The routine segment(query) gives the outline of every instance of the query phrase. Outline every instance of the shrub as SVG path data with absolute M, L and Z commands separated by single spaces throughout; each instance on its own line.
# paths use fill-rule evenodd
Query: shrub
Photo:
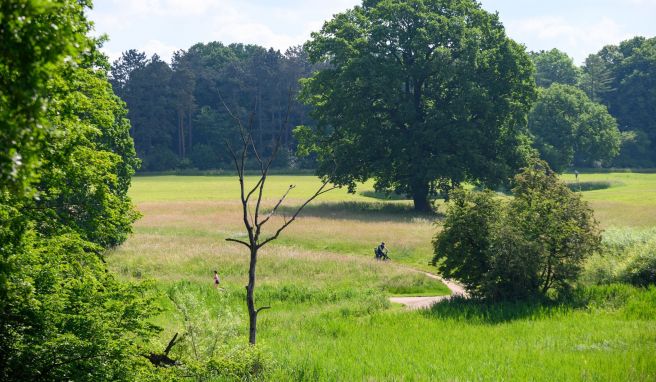
M 229 352 L 212 358 L 207 364 L 207 373 L 210 377 L 229 380 L 254 380 L 263 379 L 271 367 L 272 362 L 266 353 L 262 351 L 260 347 L 248 345 L 244 345 L 236 347 Z
M 488 190 L 477 194 L 460 189 L 452 191 L 451 199 L 442 231 L 435 237 L 434 244 L 435 256 L 432 264 L 437 265 L 444 277 L 458 279 L 471 294 L 476 295 L 484 294 L 482 282 L 490 268 L 490 243 L 493 227 L 498 221 L 502 209 L 500 203 L 494 200 L 494 194 Z
M 656 229 L 639 230 L 626 228 L 624 229 L 612 229 L 606 232 L 603 242 L 603 248 L 602 252 L 592 257 L 587 261 L 582 279 L 586 284 L 608 284 L 622 282 L 628 283 L 638 286 L 656 285 Z
M 646 250 L 639 253 L 632 257 L 620 271 L 619 276 L 619 280 L 638 286 L 656 285 L 656 252 L 652 246 L 651 250 Z
M 460 190 L 455 192 L 448 208 L 443 230 L 434 239 L 435 256 L 433 262 L 445 276 L 460 280 L 472 296 L 498 300 L 509 299 L 519 299 L 535 296 L 545 296 L 551 291 L 561 292 L 567 290 L 580 273 L 584 259 L 599 249 L 601 238 L 591 210 L 579 196 L 567 188 L 548 167 L 545 162 L 536 161 L 515 177 L 513 192 L 515 196 L 509 203 L 496 199 L 491 191 L 476 193 Z

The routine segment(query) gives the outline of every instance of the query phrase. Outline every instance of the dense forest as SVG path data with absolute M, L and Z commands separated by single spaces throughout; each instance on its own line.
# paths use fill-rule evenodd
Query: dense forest
M 175 53 L 170 65 L 155 55 L 149 58 L 143 53 L 133 50 L 126 51 L 111 67 L 110 79 L 115 91 L 127 104 L 137 153 L 142 160 L 141 171 L 159 171 L 196 168 L 201 170 L 230 168 L 225 142 L 237 139 L 237 128 L 228 111 L 245 116 L 253 112 L 254 135 L 260 147 L 266 147 L 278 129 L 284 128 L 283 149 L 275 167 L 287 168 L 312 167 L 314 162 L 295 157 L 296 141 L 292 132 L 297 125 L 313 125 L 310 107 L 298 101 L 299 80 L 311 76 L 322 64 L 312 64 L 303 46 L 290 48 L 284 53 L 254 45 L 212 43 L 200 43 Z M 581 167 L 652 167 L 656 165 L 656 123 L 653 118 L 656 101 L 656 38 L 635 37 L 616 45 L 609 45 L 587 58 L 582 66 L 577 66 L 567 54 L 556 49 L 531 53 L 537 85 L 542 89 L 536 105 L 529 117 L 529 127 L 534 145 L 554 168 Z M 555 114 L 562 114 L 564 118 L 554 119 Z M 289 107 L 289 121 L 284 124 Z
M 292 127 L 309 123 L 308 108 L 295 101 L 300 78 L 309 76 L 317 67 L 310 64 L 301 47 L 290 48 L 285 53 L 252 45 L 232 44 L 227 46 L 217 42 L 197 44 L 186 50 L 175 53 L 170 66 L 156 55 L 150 58 L 135 50 L 126 51 L 111 67 L 111 80 L 115 91 L 128 105 L 133 137 L 138 154 L 143 161 L 142 170 L 151 171 L 192 168 L 204 170 L 230 167 L 230 162 L 225 143 L 238 139 L 238 128 L 230 114 L 244 116 L 253 114 L 253 135 L 257 145 L 264 148 L 271 146 L 272 139 L 280 129 L 284 129 L 282 144 L 284 149 L 279 153 L 277 167 L 302 166 L 291 157 L 294 146 Z

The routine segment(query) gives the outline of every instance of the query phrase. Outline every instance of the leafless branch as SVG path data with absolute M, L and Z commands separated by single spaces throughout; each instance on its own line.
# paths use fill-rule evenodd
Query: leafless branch
M 290 191 L 294 189 L 295 187 L 294 185 L 290 185 L 286 192 L 284 194 L 279 200 L 277 203 L 265 219 L 264 218 L 261 222 L 257 223 L 259 227 L 262 227 L 276 212 L 286 198 Z
M 264 306 L 262 307 L 261 307 L 256 310 L 256 313 L 257 315 L 260 311 L 272 308 L 269 306 Z
M 250 248 L 250 244 L 244 241 L 238 239 L 230 238 L 226 238 L 225 240 L 229 242 L 233 242 L 241 244 L 249 248 Z
M 325 193 L 337 188 L 336 186 L 326 188 L 329 182 L 325 181 L 319 189 L 308 199 L 299 207 L 289 220 L 284 223 L 276 232 L 275 234 L 270 237 L 259 243 L 258 242 L 257 248 L 261 248 L 268 243 L 278 238 L 281 232 L 289 226 L 297 217 L 300 213 L 308 204 L 319 196 Z

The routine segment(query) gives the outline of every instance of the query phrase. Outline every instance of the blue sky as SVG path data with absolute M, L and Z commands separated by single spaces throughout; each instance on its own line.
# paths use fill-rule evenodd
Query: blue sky
M 220 41 L 226 43 L 239 42 L 252 43 L 284 50 L 289 46 L 301 44 L 309 38 L 311 32 L 320 29 L 322 24 L 334 14 L 360 4 L 360 0 L 163 0 L 96 0 L 89 17 L 95 22 L 96 34 L 107 34 L 111 40 L 103 48 L 112 60 L 120 56 L 121 52 L 133 48 L 152 54 L 156 53 L 168 61 L 173 51 L 187 48 L 198 42 Z M 588 54 L 598 51 L 603 45 L 614 44 L 636 35 L 651 37 L 656 36 L 656 0 L 526 0 L 522 1 L 500 0 L 481 0 L 483 8 L 492 12 L 498 11 L 510 37 L 523 44 L 530 50 L 550 49 L 556 47 L 566 52 L 580 64 Z

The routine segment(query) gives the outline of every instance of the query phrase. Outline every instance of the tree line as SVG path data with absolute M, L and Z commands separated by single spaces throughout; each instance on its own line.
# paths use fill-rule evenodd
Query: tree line
M 136 150 L 143 162 L 142 169 L 146 171 L 159 171 L 180 168 L 214 169 L 232 167 L 232 161 L 225 144 L 238 144 L 240 138 L 234 126 L 232 113 L 243 117 L 253 112 L 253 139 L 265 156 L 271 153 L 278 130 L 284 128 L 280 150 L 274 167 L 304 166 L 293 159 L 295 144 L 290 126 L 311 124 L 307 107 L 294 100 L 288 113 L 289 104 L 288 99 L 298 91 L 300 78 L 307 77 L 319 67 L 310 63 L 302 47 L 292 47 L 284 53 L 254 45 L 235 44 L 225 45 L 219 42 L 200 43 L 175 53 L 170 65 L 155 55 L 149 58 L 143 53 L 133 50 L 126 51 L 112 64 L 110 80 L 116 93 L 127 103 Z M 287 114 L 290 121 L 285 124 Z
M 535 146 L 554 169 L 562 169 L 569 166 L 589 167 L 598 166 L 631 167 L 635 168 L 656 166 L 656 126 L 653 115 L 656 110 L 656 38 L 634 37 L 619 44 L 606 46 L 596 53 L 589 55 L 582 66 L 578 67 L 568 55 L 556 49 L 532 53 L 531 57 L 536 67 L 536 83 L 542 90 L 538 101 L 529 117 L 529 127 L 534 136 Z
M 260 147 L 272 147 L 275 133 L 283 123 L 290 90 L 294 101 L 276 167 L 315 167 L 315 161 L 296 157 L 297 140 L 292 131 L 294 126 L 315 126 L 312 102 L 298 102 L 299 80 L 310 77 L 317 71 L 331 66 L 328 59 L 311 60 L 308 51 L 313 44 L 290 48 L 285 53 L 255 45 L 233 44 L 225 45 L 219 42 L 201 43 L 175 53 L 170 65 L 155 55 L 149 58 L 136 50 L 126 51 L 111 67 L 110 79 L 115 91 L 127 104 L 137 153 L 143 161 L 142 171 L 157 171 L 192 168 L 203 170 L 231 167 L 225 143 L 237 140 L 226 106 L 244 116 L 255 109 L 254 136 Z M 606 46 L 598 52 L 588 56 L 582 66 L 577 66 L 571 57 L 557 49 L 528 53 L 535 67 L 534 78 L 540 93 L 528 116 L 530 135 L 533 145 L 553 168 L 560 170 L 570 167 L 656 167 L 656 127 L 652 117 L 656 100 L 656 38 L 635 37 L 619 44 Z M 379 76 L 379 85 L 385 87 L 391 84 Z

